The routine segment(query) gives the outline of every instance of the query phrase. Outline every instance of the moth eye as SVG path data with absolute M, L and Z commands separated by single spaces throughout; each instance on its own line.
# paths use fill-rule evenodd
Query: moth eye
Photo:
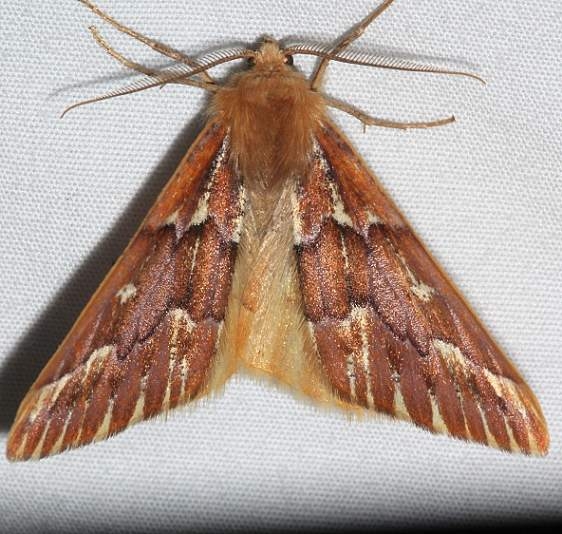
M 256 60 L 254 56 L 251 56 L 247 58 L 247 64 L 252 67 L 255 66 L 256 62 Z
M 284 63 L 287 65 L 292 66 L 294 63 L 293 59 L 293 55 L 289 54 L 286 54 L 284 58 Z

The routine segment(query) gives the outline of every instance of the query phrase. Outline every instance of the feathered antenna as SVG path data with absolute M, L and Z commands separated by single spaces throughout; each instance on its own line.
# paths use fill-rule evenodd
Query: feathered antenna
M 286 54 L 296 55 L 300 54 L 316 56 L 326 60 L 371 67 L 410 72 L 415 72 L 452 75 L 468 77 L 479 81 L 485 84 L 486 82 L 479 76 L 473 73 L 442 68 L 438 66 L 430 64 L 426 64 L 405 59 L 374 54 L 351 50 L 345 50 L 338 53 L 334 54 L 330 46 L 318 44 L 296 43 L 288 46 L 285 50 Z

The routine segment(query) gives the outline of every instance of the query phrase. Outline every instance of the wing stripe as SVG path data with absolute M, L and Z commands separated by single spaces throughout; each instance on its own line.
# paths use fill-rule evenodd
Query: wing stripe
M 452 434 L 456 436 L 466 438 L 468 437 L 465 412 L 464 412 L 454 365 L 448 365 L 448 362 L 442 358 L 435 349 L 436 342 L 434 341 L 430 359 L 432 383 L 436 402 L 435 406 L 448 430 Z
M 388 333 L 376 319 L 373 310 L 369 308 L 365 308 L 365 312 L 368 322 L 366 326 L 368 338 L 373 393 L 375 409 L 390 414 L 394 413 L 395 396 L 396 382 L 393 380 L 392 371 L 388 356 L 388 346 L 386 337 Z
M 360 356 L 363 382 L 366 383 L 364 387 L 365 391 L 363 397 L 366 398 L 366 403 L 368 408 L 374 408 L 374 400 L 372 388 L 372 384 L 373 380 L 371 374 L 369 354 L 370 356 L 370 347 L 368 331 L 369 321 L 368 310 L 364 308 L 354 308 L 354 311 L 359 313 L 355 320 L 359 323 L 360 333 Z
M 316 269 L 315 277 L 322 280 L 321 288 L 322 300 L 322 312 L 324 316 L 340 319 L 348 317 L 351 312 L 351 307 L 347 293 L 340 290 L 346 285 L 345 268 L 345 259 L 341 247 L 341 237 L 337 224 L 332 221 L 326 221 L 315 248 L 318 261 Z
M 144 418 L 149 418 L 158 413 L 163 403 L 167 385 L 169 363 L 170 355 L 169 344 L 171 324 L 169 311 L 166 316 L 160 323 L 155 333 L 152 337 L 147 348 L 151 365 L 146 375 L 146 386 L 142 391 L 144 395 L 143 414 Z
M 424 379 L 426 362 L 419 357 L 419 355 L 412 346 L 407 342 L 399 342 L 400 350 L 399 372 L 400 380 L 400 389 L 408 412 L 411 419 L 420 423 L 421 425 L 431 429 L 433 417 L 428 388 Z

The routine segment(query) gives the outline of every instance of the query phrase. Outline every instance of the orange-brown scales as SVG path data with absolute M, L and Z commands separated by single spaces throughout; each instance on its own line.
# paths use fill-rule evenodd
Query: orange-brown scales
M 313 151 L 313 138 L 321 119 L 325 117 L 326 104 L 321 94 L 311 89 L 309 80 L 291 66 L 292 56 L 286 54 L 276 41 L 266 38 L 251 60 L 253 68 L 233 76 L 213 97 L 211 112 L 221 116 L 230 129 L 232 147 L 232 156 L 238 164 L 241 174 L 250 179 L 258 179 L 267 184 L 292 176 L 302 176 L 305 172 Z

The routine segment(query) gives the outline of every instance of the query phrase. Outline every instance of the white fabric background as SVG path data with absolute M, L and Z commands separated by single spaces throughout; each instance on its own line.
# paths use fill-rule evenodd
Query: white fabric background
M 283 390 L 242 376 L 231 381 L 222 396 L 177 411 L 167 419 L 140 424 L 108 441 L 36 463 L 12 464 L 0 458 L 0 530 L 9 532 L 231 530 L 295 527 L 422 527 L 490 521 L 531 521 L 559 517 L 562 500 L 562 361 L 559 348 L 562 344 L 561 115 L 562 4 L 557 0 L 416 0 L 399 0 L 357 45 L 362 49 L 447 58 L 457 65 L 475 64 L 488 82 L 487 88 L 469 80 L 383 72 L 338 64 L 331 67 L 326 90 L 378 116 L 412 120 L 457 115 L 456 125 L 430 131 L 401 132 L 362 128 L 355 120 L 337 113 L 338 121 L 524 375 L 542 403 L 551 430 L 552 446 L 548 458 L 526 458 L 427 433 L 410 425 L 387 420 L 350 421 L 341 414 L 320 411 Z M 85 108 L 59 120 L 65 105 L 128 81 L 127 73 L 94 45 L 85 28 L 96 20 L 78 1 L 3 2 L 0 23 L 1 108 L 0 347 L 0 448 L 4 449 L 7 433 L 19 401 L 124 246 L 201 126 L 205 99 L 196 88 L 168 87 Z M 190 53 L 239 42 L 252 43 L 262 34 L 328 41 L 365 15 L 376 1 L 327 2 L 323 0 L 157 1 L 100 1 L 101 6 L 135 28 Z M 100 24 L 107 36 L 122 49 L 156 66 L 166 62 Z

